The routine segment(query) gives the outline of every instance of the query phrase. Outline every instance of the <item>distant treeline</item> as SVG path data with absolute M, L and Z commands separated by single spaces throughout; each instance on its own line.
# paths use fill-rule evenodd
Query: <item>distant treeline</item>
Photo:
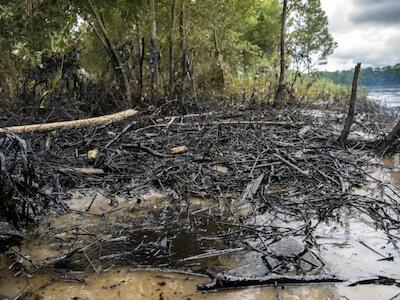
M 388 66 L 380 68 L 368 68 L 362 69 L 360 77 L 360 81 L 361 85 L 367 86 L 390 85 L 400 85 L 400 64 L 396 64 L 395 66 Z M 322 77 L 327 78 L 338 84 L 343 84 L 347 85 L 351 84 L 353 76 L 353 70 L 342 70 L 344 71 L 326 72 L 317 72 Z

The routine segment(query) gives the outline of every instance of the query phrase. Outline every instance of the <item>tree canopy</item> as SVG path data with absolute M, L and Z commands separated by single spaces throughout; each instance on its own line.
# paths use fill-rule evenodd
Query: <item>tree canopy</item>
M 42 0 L 12 1 L 0 0 L 0 15 L 1 83 L 0 94 L 5 98 L 15 98 L 16 91 L 30 93 L 34 102 L 44 103 L 71 85 L 71 71 L 66 77 L 68 62 L 73 57 L 78 62 L 69 64 L 75 67 L 74 82 L 84 79 L 93 83 L 111 84 L 119 90 L 137 90 L 139 84 L 144 90 L 139 93 L 133 93 L 139 100 L 149 94 L 150 84 L 152 47 L 151 34 L 153 13 L 155 17 L 157 44 L 160 62 L 156 72 L 160 75 L 157 92 L 166 93 L 169 73 L 172 69 L 176 83 L 181 89 L 188 89 L 188 82 L 196 85 L 196 89 L 213 91 L 217 64 L 222 69 L 224 76 L 224 86 L 240 78 L 253 78 L 262 69 L 272 81 L 276 79 L 280 30 L 281 4 L 278 0 L 204 0 L 200 1 L 176 0 L 174 11 L 171 6 L 173 1 L 155 0 L 152 8 L 148 0 L 129 1 L 125 0 L 80 1 L 76 0 L 62 0 L 58 1 Z M 336 46 L 327 28 L 327 18 L 321 8 L 319 0 L 290 0 L 291 8 L 289 24 L 289 64 L 304 62 L 309 70 L 314 63 L 323 62 Z M 54 66 L 51 71 L 44 71 L 49 65 L 49 57 Z M 44 74 L 32 78 L 32 69 Z M 175 23 L 179 26 L 172 26 L 173 19 L 171 13 L 176 12 Z M 171 42 L 175 42 L 173 52 L 169 54 Z M 124 77 L 125 87 L 117 86 Z M 184 70 L 181 65 L 186 65 L 187 75 Z M 46 72 L 54 77 L 43 76 Z

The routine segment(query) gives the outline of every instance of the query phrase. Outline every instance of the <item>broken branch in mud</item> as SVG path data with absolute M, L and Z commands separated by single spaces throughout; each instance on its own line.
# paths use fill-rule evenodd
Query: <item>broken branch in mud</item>
M 229 288 L 238 288 L 252 286 L 269 285 L 280 284 L 278 285 L 295 284 L 322 283 L 332 283 L 345 281 L 334 276 L 326 275 L 311 275 L 307 276 L 293 275 L 270 275 L 263 277 L 239 277 L 228 275 L 218 275 L 214 276 L 212 275 L 213 282 L 197 286 L 199 291 L 212 291 Z

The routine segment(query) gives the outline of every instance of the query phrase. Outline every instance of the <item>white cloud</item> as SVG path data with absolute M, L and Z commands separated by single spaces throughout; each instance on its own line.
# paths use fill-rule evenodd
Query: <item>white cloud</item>
M 374 19 L 368 22 L 368 18 L 371 14 L 371 5 L 361 4 L 359 3 L 366 0 L 321 0 L 322 7 L 328 15 L 330 31 L 338 43 L 338 47 L 333 54 L 328 60 L 328 64 L 320 67 L 321 70 L 351 69 L 357 62 L 361 62 L 365 66 L 379 66 L 392 65 L 400 62 L 400 26 L 394 22 L 389 22 L 380 15 L 374 15 Z M 382 2 L 377 13 L 383 14 L 384 9 L 382 8 L 385 3 Z M 391 5 L 391 1 L 385 0 L 387 3 L 387 11 L 390 11 Z

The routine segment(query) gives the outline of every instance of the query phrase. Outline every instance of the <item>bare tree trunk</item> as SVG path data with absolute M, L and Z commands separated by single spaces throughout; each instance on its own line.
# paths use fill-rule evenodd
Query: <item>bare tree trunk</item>
M 353 123 L 355 112 L 355 102 L 357 98 L 357 88 L 359 75 L 361 67 L 361 63 L 358 63 L 355 68 L 354 76 L 352 84 L 352 89 L 351 96 L 349 104 L 349 108 L 348 115 L 346 119 L 345 125 L 338 140 L 341 144 L 345 144 L 350 133 L 350 130 Z
M 142 37 L 141 40 L 140 45 L 139 64 L 139 68 L 138 73 L 139 71 L 139 81 L 140 95 L 140 99 L 142 102 L 143 94 L 143 89 L 144 85 L 143 78 L 143 70 L 145 51 L 145 38 Z
M 142 37 L 141 32 L 141 26 L 138 15 L 137 17 L 136 15 L 137 20 L 138 20 L 136 24 L 137 38 L 137 45 L 135 59 L 134 57 L 135 63 L 135 73 L 137 85 L 136 98 L 139 102 L 143 101 L 143 85 L 144 87 L 143 78 L 143 67 L 145 51 L 145 39 Z
M 179 26 L 181 45 L 182 58 L 181 59 L 181 70 L 182 74 L 180 85 L 179 97 L 181 100 L 183 96 L 184 82 L 187 75 L 188 70 L 187 65 L 188 67 L 188 52 L 186 44 L 186 40 L 185 21 L 185 0 L 181 0 L 181 7 L 179 19 Z
M 28 17 L 29 16 L 31 16 L 33 12 L 33 4 L 32 0 L 26 0 L 27 10 Z
M 171 5 L 171 27 L 169 41 L 169 93 L 173 93 L 174 85 L 174 71 L 175 73 L 174 66 L 174 45 L 175 37 L 176 17 L 176 0 L 173 0 L 172 4 Z
M 283 102 L 285 96 L 286 88 L 287 90 L 286 83 L 285 73 L 286 71 L 286 53 L 285 49 L 286 29 L 286 24 L 287 12 L 288 0 L 283 0 L 283 4 L 281 20 L 280 44 L 280 73 L 278 85 L 275 98 L 274 106 L 275 106 Z
M 157 92 L 158 84 L 158 74 L 160 59 L 160 54 L 157 43 L 157 33 L 156 35 L 157 29 L 155 11 L 155 0 L 150 0 L 150 11 L 152 23 L 151 24 L 151 49 L 150 60 L 151 80 L 151 84 L 153 93 Z
M 123 91 L 125 96 L 125 106 L 129 108 L 131 100 L 131 91 L 129 83 L 128 78 L 122 65 L 120 59 L 113 46 L 106 29 L 104 23 L 92 1 L 93 0 L 87 0 L 90 6 L 98 25 L 100 32 L 97 31 L 97 27 L 95 30 L 100 39 L 104 45 L 110 57 L 112 65 L 113 65 L 116 76 Z
M 216 30 L 214 29 L 213 35 L 214 39 L 215 55 L 217 60 L 217 64 L 219 69 L 218 72 L 217 81 L 218 88 L 223 91 L 225 86 L 224 70 L 223 65 L 223 60 L 219 46 Z

